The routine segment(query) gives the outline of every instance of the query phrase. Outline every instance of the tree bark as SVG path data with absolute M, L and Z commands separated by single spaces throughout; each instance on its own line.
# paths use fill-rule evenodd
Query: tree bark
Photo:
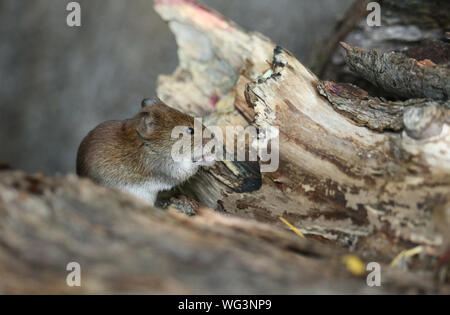
M 254 191 L 238 192 L 225 186 L 216 169 L 205 170 L 189 183 L 188 191 L 193 191 L 201 203 L 226 212 L 274 223 L 282 216 L 288 219 L 308 238 L 316 238 L 382 255 L 386 259 L 400 250 L 416 244 L 439 246 L 443 244 L 443 238 L 432 219 L 433 210 L 440 207 L 448 208 L 450 192 L 450 131 L 448 123 L 448 111 L 441 99 L 417 100 L 393 105 L 382 99 L 375 101 L 349 93 L 344 97 L 349 103 L 364 100 L 357 110 L 364 112 L 357 120 L 357 114 L 348 115 L 339 110 L 323 89 L 323 83 L 288 52 L 258 33 L 247 33 L 217 13 L 189 1 L 158 1 L 155 7 L 174 33 L 179 47 L 180 66 L 172 76 L 160 76 L 158 95 L 169 104 L 187 112 L 205 116 L 206 123 L 220 125 L 255 125 L 262 131 L 268 126 L 277 126 L 280 132 L 280 166 L 277 172 L 262 174 L 262 187 Z M 322 97 L 320 91 L 329 98 Z
M 383 287 L 368 288 L 364 274 L 353 275 L 342 261 L 344 251 L 301 238 L 270 225 L 223 215 L 203 207 L 197 208 L 197 215 L 192 217 L 170 210 L 165 212 L 147 205 L 129 195 L 102 187 L 74 176 L 60 177 L 31 176 L 19 171 L 5 170 L 0 172 L 0 294 L 113 294 L 124 293 L 169 294 L 323 294 L 450 292 L 448 286 L 437 288 L 430 273 L 416 275 L 383 265 Z M 65 281 L 70 272 L 65 267 L 73 261 L 81 266 L 81 287 L 69 287 Z

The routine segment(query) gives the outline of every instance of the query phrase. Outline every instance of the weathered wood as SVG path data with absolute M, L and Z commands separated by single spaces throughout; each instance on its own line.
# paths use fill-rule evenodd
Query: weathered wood
M 407 110 L 411 113 L 413 108 L 420 109 L 418 108 L 436 107 L 438 115 L 432 118 L 431 122 L 442 127 L 441 116 L 445 103 L 442 101 L 435 101 L 431 99 L 410 99 L 404 102 L 398 101 L 388 101 L 384 99 L 376 97 L 372 97 L 365 91 L 351 84 L 341 83 L 341 84 L 329 81 L 324 81 L 319 83 L 318 89 L 320 94 L 326 97 L 337 111 L 343 115 L 351 119 L 357 124 L 374 130 L 381 131 L 387 130 L 396 131 L 400 131 L 404 129 L 404 115 Z M 408 131 L 419 128 L 414 121 L 408 124 Z
M 0 179 L 0 293 L 29 293 L 33 294 L 58 293 L 71 294 L 88 293 L 92 294 L 107 293 L 233 294 L 370 293 L 420 293 L 450 292 L 448 287 L 436 288 L 430 273 L 419 276 L 383 265 L 383 287 L 369 288 L 364 277 L 352 276 L 340 259 L 345 252 L 303 239 L 272 226 L 228 216 L 200 207 L 195 217 L 189 217 L 177 212 L 167 212 L 148 206 L 130 195 L 98 186 L 87 180 L 74 177 L 55 177 L 31 176 L 19 171 L 1 171 Z M 66 286 L 66 267 L 69 262 L 78 262 L 81 267 L 81 287 Z
M 346 18 L 340 25 L 335 33 L 330 34 L 330 38 L 326 41 L 313 52 L 311 58 L 316 60 L 316 56 L 323 56 L 322 53 L 326 51 L 325 58 L 319 60 L 314 69 L 323 79 L 339 82 L 345 82 L 354 84 L 368 91 L 371 95 L 380 96 L 391 96 L 367 83 L 357 75 L 351 72 L 345 62 L 345 51 L 336 44 L 340 41 L 345 42 L 352 46 L 357 46 L 367 50 L 376 49 L 382 53 L 386 53 L 394 51 L 401 52 L 410 57 L 420 61 L 428 58 L 436 64 L 448 63 L 448 54 L 444 55 L 448 45 L 445 41 L 445 33 L 449 28 L 449 21 L 450 3 L 445 0 L 408 0 L 404 1 L 388 0 L 377 1 L 381 7 L 381 27 L 372 27 L 367 24 L 366 17 L 370 12 L 365 10 L 368 0 L 358 0 L 353 9 L 349 11 Z M 357 22 L 347 17 L 350 17 L 357 18 Z
M 433 39 L 425 39 L 421 43 L 412 46 L 407 49 L 404 53 L 407 57 L 413 58 L 419 61 L 425 60 L 429 60 L 435 64 L 445 64 L 450 63 L 450 43 L 439 40 Z
M 280 167 L 277 172 L 263 174 L 263 184 L 260 190 L 248 193 L 238 193 L 225 190 L 218 176 L 200 174 L 188 184 L 202 203 L 229 213 L 255 218 L 262 221 L 276 223 L 281 215 L 287 218 L 309 238 L 316 238 L 371 252 L 377 252 L 383 257 L 393 257 L 395 252 L 415 244 L 438 246 L 443 242 L 442 236 L 437 230 L 431 214 L 436 207 L 448 207 L 450 192 L 450 128 L 441 115 L 435 122 L 441 128 L 421 128 L 429 131 L 416 135 L 411 121 L 422 121 L 424 126 L 428 126 L 430 112 L 424 115 L 420 112 L 398 113 L 395 122 L 380 122 L 385 117 L 381 112 L 379 126 L 390 126 L 400 131 L 400 117 L 407 126 L 404 133 L 379 132 L 373 119 L 372 125 L 377 131 L 366 128 L 342 115 L 324 98 L 317 93 L 318 79 L 293 56 L 258 34 L 245 32 L 216 13 L 198 6 L 189 1 L 159 1 L 155 7 L 172 29 L 179 45 L 180 66 L 172 76 L 161 76 L 158 94 L 170 104 L 188 112 L 193 103 L 203 107 L 197 114 L 213 113 L 205 118 L 216 124 L 234 124 L 246 126 L 250 122 L 262 130 L 269 126 L 280 127 Z M 182 98 L 173 95 L 174 87 L 193 92 Z M 395 110 L 386 106 L 386 112 Z
M 400 53 L 381 53 L 375 50 L 371 50 L 367 51 L 359 48 L 355 48 L 343 43 L 342 44 L 347 51 L 346 62 L 352 71 L 356 73 L 376 86 L 383 89 L 388 92 L 404 98 L 430 98 L 438 100 L 448 100 L 450 93 L 450 64 L 435 65 L 432 61 L 426 60 L 423 62 L 407 57 Z

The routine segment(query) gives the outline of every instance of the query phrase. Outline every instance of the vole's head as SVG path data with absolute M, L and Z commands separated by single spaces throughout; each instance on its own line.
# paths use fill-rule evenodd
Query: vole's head
M 146 149 L 151 153 L 155 153 L 162 158 L 188 169 L 192 167 L 197 167 L 203 165 L 211 165 L 211 163 L 206 161 L 201 148 L 211 139 L 205 139 L 201 136 L 205 129 L 205 127 L 199 123 L 195 124 L 194 118 L 168 106 L 158 98 L 153 99 L 145 99 L 142 103 L 141 110 L 137 117 L 136 131 L 143 140 L 146 145 Z M 185 151 L 182 157 L 183 161 L 178 161 L 174 160 L 174 146 L 179 147 L 182 139 L 190 142 L 190 148 L 189 152 Z M 197 142 L 197 150 L 194 150 L 196 142 L 194 136 L 201 140 Z M 178 158 L 180 158 L 180 151 L 178 151 Z

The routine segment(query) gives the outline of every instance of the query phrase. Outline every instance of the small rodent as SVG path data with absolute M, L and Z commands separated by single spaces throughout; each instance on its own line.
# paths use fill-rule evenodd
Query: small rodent
M 77 159 L 77 174 L 82 177 L 87 177 L 99 184 L 125 191 L 147 201 L 153 205 L 159 191 L 169 190 L 185 181 L 196 173 L 200 166 L 213 164 L 206 161 L 205 157 L 194 158 L 193 152 L 186 160 L 177 162 L 171 157 L 172 147 L 177 140 L 171 137 L 172 131 L 176 126 L 185 126 L 184 130 L 192 139 L 192 147 L 194 143 L 194 118 L 170 107 L 157 98 L 153 99 L 143 99 L 141 111 L 133 118 L 121 121 L 108 121 L 101 124 L 91 131 L 83 140 L 78 150 Z

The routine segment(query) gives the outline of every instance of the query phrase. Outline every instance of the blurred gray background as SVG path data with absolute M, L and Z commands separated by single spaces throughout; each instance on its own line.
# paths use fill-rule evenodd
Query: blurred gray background
M 82 11 L 82 28 L 71 28 L 66 25 L 66 4 L 71 1 L 60 0 L 0 0 L 0 161 L 30 172 L 57 173 L 74 173 L 77 147 L 90 129 L 105 120 L 129 118 L 137 112 L 142 97 L 154 96 L 157 76 L 164 73 L 171 73 L 177 66 L 176 46 L 172 35 L 166 25 L 153 10 L 153 0 L 80 0 Z M 247 29 L 261 32 L 294 53 L 299 59 L 306 62 L 313 46 L 329 36 L 337 22 L 354 1 L 352 0 L 203 0 L 205 4 L 209 5 Z

